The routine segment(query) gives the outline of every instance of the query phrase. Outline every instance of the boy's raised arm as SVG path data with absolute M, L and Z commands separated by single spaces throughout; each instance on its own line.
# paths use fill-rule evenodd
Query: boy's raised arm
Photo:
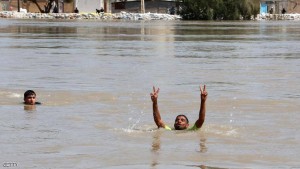
M 195 124 L 197 128 L 201 128 L 205 120 L 206 106 L 206 102 L 207 96 L 208 94 L 206 90 L 206 86 L 204 84 L 203 89 L 200 84 L 200 90 L 201 94 L 200 95 L 200 100 L 201 98 L 200 104 L 199 117 Z
M 153 117 L 155 122 L 159 129 L 160 127 L 164 128 L 165 126 L 164 122 L 162 121 L 158 107 L 158 103 L 157 99 L 158 99 L 159 88 L 155 89 L 154 85 L 153 88 L 153 92 L 151 93 L 150 94 L 153 105 Z

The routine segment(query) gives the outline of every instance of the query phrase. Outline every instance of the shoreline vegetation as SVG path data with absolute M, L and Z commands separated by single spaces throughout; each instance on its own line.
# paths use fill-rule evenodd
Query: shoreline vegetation
M 29 13 L 13 11 L 1 11 L 0 14 L 0 18 L 26 19 L 70 19 L 70 20 L 74 19 L 83 20 L 87 19 L 96 20 L 182 20 L 182 17 L 179 15 L 161 14 L 157 13 L 144 13 L 146 14 L 138 13 L 129 13 L 125 12 L 115 13 L 99 13 L 101 14 L 93 13 L 39 13 Z M 253 20 L 300 20 L 300 14 L 259 14 L 261 15 L 257 15 L 257 17 L 252 19 Z

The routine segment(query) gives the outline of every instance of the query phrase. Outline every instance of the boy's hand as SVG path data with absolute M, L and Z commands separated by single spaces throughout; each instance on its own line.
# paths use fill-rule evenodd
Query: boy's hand
M 206 85 L 203 86 L 203 90 L 200 84 L 201 99 L 201 101 L 206 101 L 208 93 L 207 93 L 206 89 Z
M 153 92 L 151 93 L 150 94 L 152 102 L 157 102 L 158 95 L 159 91 L 159 88 L 157 88 L 157 91 L 153 85 Z

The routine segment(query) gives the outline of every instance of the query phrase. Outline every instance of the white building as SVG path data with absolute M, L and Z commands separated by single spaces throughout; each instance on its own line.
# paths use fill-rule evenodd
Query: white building
M 111 0 L 74 0 L 75 4 L 73 5 L 79 9 L 80 13 L 88 13 L 92 12 L 95 13 L 97 8 L 98 9 L 102 8 L 106 11 L 104 12 L 111 12 L 110 1 Z

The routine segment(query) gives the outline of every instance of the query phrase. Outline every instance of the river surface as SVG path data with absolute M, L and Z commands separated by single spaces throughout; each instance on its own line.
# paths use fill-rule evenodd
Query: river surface
M 157 21 L 147 21 L 31 20 L 0 19 L 0 151 L 0 168 L 45 169 L 93 169 L 97 168 L 118 169 L 128 169 L 139 168 L 160 169 L 164 168 L 177 169 L 187 168 L 216 169 L 230 168 L 237 169 L 263 168 L 300 169 L 300 111 L 300 22 L 290 21 L 215 22 Z M 171 127 L 176 115 L 185 113 L 193 124 L 198 117 L 200 97 L 199 84 L 205 84 L 208 92 L 206 120 L 203 127 L 195 132 L 158 130 L 153 120 L 150 94 L 153 86 L 160 87 L 159 106 L 163 120 Z M 37 93 L 37 100 L 44 104 L 33 107 L 23 106 L 23 93 L 30 88 Z

